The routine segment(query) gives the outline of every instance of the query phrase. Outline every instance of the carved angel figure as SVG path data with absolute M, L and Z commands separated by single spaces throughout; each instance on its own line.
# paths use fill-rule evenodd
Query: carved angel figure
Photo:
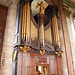
M 39 5 L 40 7 L 40 14 L 44 14 L 45 8 L 42 0 L 40 4 L 38 1 L 36 8 L 38 8 Z M 46 7 L 47 8 L 49 4 L 47 4 Z
M 45 9 L 44 6 L 43 1 L 42 0 L 40 4 L 38 1 L 36 8 L 38 8 L 39 5 L 40 7 L 40 14 L 44 14 Z

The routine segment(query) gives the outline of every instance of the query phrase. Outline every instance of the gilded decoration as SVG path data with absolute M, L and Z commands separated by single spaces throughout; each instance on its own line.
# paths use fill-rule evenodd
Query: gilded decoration
M 25 47 L 20 46 L 20 48 L 23 52 L 27 52 L 31 50 L 31 48 L 30 47 L 24 46 Z
M 40 7 L 40 14 L 44 14 L 45 8 L 42 0 L 40 4 L 38 1 L 36 8 L 38 8 L 39 5 Z M 46 6 L 47 7 L 49 4 L 46 5 Z
M 61 56 L 62 54 L 62 52 L 56 52 L 54 53 L 58 56 Z
M 40 50 L 40 54 L 43 55 L 46 53 L 45 50 Z
M 40 4 L 38 1 L 36 8 L 38 8 L 39 5 L 40 7 L 40 14 L 44 14 L 45 7 L 44 9 L 43 1 L 42 0 Z

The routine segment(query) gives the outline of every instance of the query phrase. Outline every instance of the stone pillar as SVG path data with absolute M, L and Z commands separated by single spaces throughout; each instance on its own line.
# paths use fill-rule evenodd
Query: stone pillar
M 62 60 L 63 60 L 63 71 L 64 71 L 63 75 L 74 75 L 74 70 L 73 70 L 72 54 L 71 54 L 70 41 L 69 41 L 68 28 L 67 27 L 66 19 L 63 11 L 63 6 L 61 2 L 61 0 L 58 0 L 58 3 L 59 3 L 59 9 L 61 11 L 61 21 L 62 21 L 61 26 L 62 26 L 63 35 L 61 33 L 60 36 L 61 36 L 61 41 L 62 41 L 61 43 L 63 44 L 61 47 L 62 48 L 64 53 L 62 54 Z M 62 41 L 62 40 L 64 40 Z M 67 73 L 67 72 L 69 72 Z M 63 42 L 64 41 L 64 42 Z
M 5 62 L 4 66 L 1 66 L 1 75 L 12 75 L 12 57 L 14 49 L 14 44 L 15 30 L 16 21 L 17 7 L 17 2 L 18 4 L 17 0 L 8 0 L 9 2 L 9 6 L 7 18 L 5 32 L 3 44 L 3 48 L 2 52 L 5 52 Z
M 63 52 L 62 55 L 62 60 L 61 58 L 62 63 L 63 73 L 63 75 L 68 75 L 68 71 L 67 62 L 66 54 L 64 42 L 64 38 L 62 28 L 61 17 L 59 15 L 58 20 L 58 27 L 59 33 L 60 43 L 60 47 Z M 57 14 L 60 15 L 60 13 Z

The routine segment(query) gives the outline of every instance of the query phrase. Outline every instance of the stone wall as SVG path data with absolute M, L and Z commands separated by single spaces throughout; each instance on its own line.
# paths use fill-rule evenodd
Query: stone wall
M 2 5 L 0 5 L 0 65 L 1 63 L 1 55 L 3 42 L 4 34 L 5 27 L 7 14 L 8 9 L 9 8 Z

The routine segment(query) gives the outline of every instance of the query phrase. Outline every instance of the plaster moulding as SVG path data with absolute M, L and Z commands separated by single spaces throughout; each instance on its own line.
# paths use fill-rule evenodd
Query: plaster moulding
M 74 3 L 75 0 L 70 1 L 72 0 L 62 0 L 63 2 L 64 3 L 73 8 L 75 8 L 75 1 Z

